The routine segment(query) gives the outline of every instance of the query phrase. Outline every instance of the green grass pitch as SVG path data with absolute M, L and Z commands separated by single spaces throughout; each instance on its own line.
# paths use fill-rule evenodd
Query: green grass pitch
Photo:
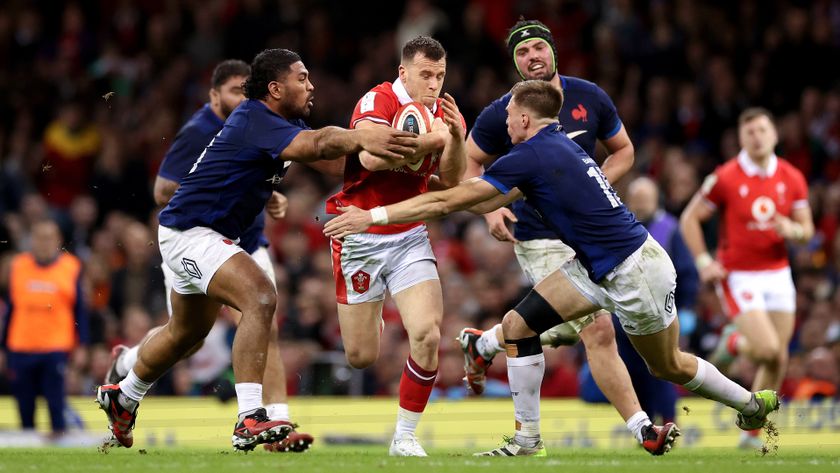
M 94 448 L 82 449 L 0 449 L 0 472 L 61 472 L 157 473 L 224 472 L 275 472 L 336 473 L 397 471 L 401 473 L 488 472 L 599 472 L 608 471 L 626 473 L 636 472 L 667 471 L 682 473 L 763 472 L 802 472 L 815 473 L 840 471 L 840 448 L 779 448 L 778 452 L 765 455 L 734 449 L 676 449 L 663 457 L 652 457 L 643 451 L 634 449 L 612 450 L 549 450 L 548 458 L 477 458 L 464 451 L 432 450 L 429 458 L 390 458 L 386 446 L 338 447 L 325 447 L 317 445 L 305 454 L 271 453 L 258 450 L 247 454 L 230 450 L 199 448 L 110 449 L 106 454 Z

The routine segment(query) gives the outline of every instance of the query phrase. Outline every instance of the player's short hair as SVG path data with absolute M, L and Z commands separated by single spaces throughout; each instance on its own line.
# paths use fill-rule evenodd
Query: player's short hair
M 511 90 L 513 100 L 520 106 L 527 108 L 537 114 L 539 118 L 557 118 L 563 103 L 563 93 L 549 82 L 541 80 L 528 80 L 517 83 Z
M 749 122 L 753 120 L 762 116 L 767 117 L 771 123 L 774 123 L 774 117 L 772 113 L 767 109 L 762 107 L 751 107 L 746 109 L 739 115 L 738 122 L 738 126 L 740 127 Z
M 437 61 L 446 58 L 446 51 L 440 42 L 428 36 L 421 35 L 410 40 L 402 47 L 402 61 L 405 62 L 413 60 L 416 54 L 420 53 L 425 57 L 433 61 Z
M 250 77 L 245 81 L 245 96 L 250 99 L 264 99 L 268 94 L 268 84 L 274 81 L 278 81 L 290 71 L 290 66 L 296 62 L 301 61 L 300 57 L 297 53 L 287 49 L 266 49 L 259 53 L 254 59 L 250 67 L 251 71 Z
M 230 59 L 220 62 L 214 69 L 211 78 L 211 85 L 214 89 L 218 89 L 232 77 L 241 76 L 247 78 L 250 74 L 250 66 L 242 60 L 234 59 Z

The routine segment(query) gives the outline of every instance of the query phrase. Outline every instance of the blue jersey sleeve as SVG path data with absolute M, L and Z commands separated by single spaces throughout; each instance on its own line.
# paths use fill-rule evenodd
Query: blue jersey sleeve
M 304 128 L 300 126 L 298 121 L 291 122 L 281 117 L 275 115 L 270 117 L 268 114 L 260 114 L 258 117 L 259 123 L 253 123 L 249 130 L 247 141 L 252 145 L 267 153 L 274 158 L 277 159 L 282 152 Z
M 192 166 L 208 144 L 212 137 L 209 138 L 196 127 L 184 127 L 176 136 L 172 145 L 166 154 L 157 175 L 176 182 L 180 182 L 183 177 L 187 175 Z
M 470 134 L 473 140 L 480 149 L 487 154 L 495 156 L 502 154 L 510 147 L 509 139 L 507 131 L 505 106 L 501 100 L 498 100 L 493 102 L 484 109 L 477 118 Z
M 517 146 L 512 149 L 510 153 L 496 160 L 484 173 L 481 178 L 492 185 L 503 194 L 506 194 L 515 187 L 520 187 L 529 181 L 537 157 L 528 146 Z
M 599 105 L 598 110 L 599 115 L 597 135 L 599 140 L 606 140 L 616 135 L 621 129 L 622 123 L 619 117 L 615 106 L 613 102 L 603 89 L 597 86 L 597 93 Z

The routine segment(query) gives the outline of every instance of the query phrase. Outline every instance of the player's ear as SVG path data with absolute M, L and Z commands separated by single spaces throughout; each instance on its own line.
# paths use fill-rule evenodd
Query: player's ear
M 404 84 L 405 82 L 406 71 L 406 67 L 402 64 L 400 64 L 398 68 L 398 75 L 400 79 Z
M 282 100 L 283 94 L 283 87 L 281 83 L 276 81 L 273 81 L 268 83 L 268 89 L 269 95 L 273 98 L 277 100 Z
M 212 87 L 209 91 L 209 95 L 211 104 L 213 104 L 217 103 L 220 99 L 220 92 L 216 89 Z

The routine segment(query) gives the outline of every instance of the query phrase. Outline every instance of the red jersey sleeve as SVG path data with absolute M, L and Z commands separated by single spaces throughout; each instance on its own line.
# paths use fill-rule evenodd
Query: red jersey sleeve
M 725 202 L 725 186 L 721 178 L 721 168 L 719 167 L 716 171 L 706 177 L 701 187 L 700 192 L 705 199 L 716 207 L 722 207 Z
M 382 86 L 378 86 L 365 94 L 358 102 L 355 108 L 351 119 L 350 128 L 355 128 L 358 122 L 364 120 L 368 120 L 380 124 L 391 126 L 394 117 L 399 107 L 399 101 L 393 94 L 389 94 Z

